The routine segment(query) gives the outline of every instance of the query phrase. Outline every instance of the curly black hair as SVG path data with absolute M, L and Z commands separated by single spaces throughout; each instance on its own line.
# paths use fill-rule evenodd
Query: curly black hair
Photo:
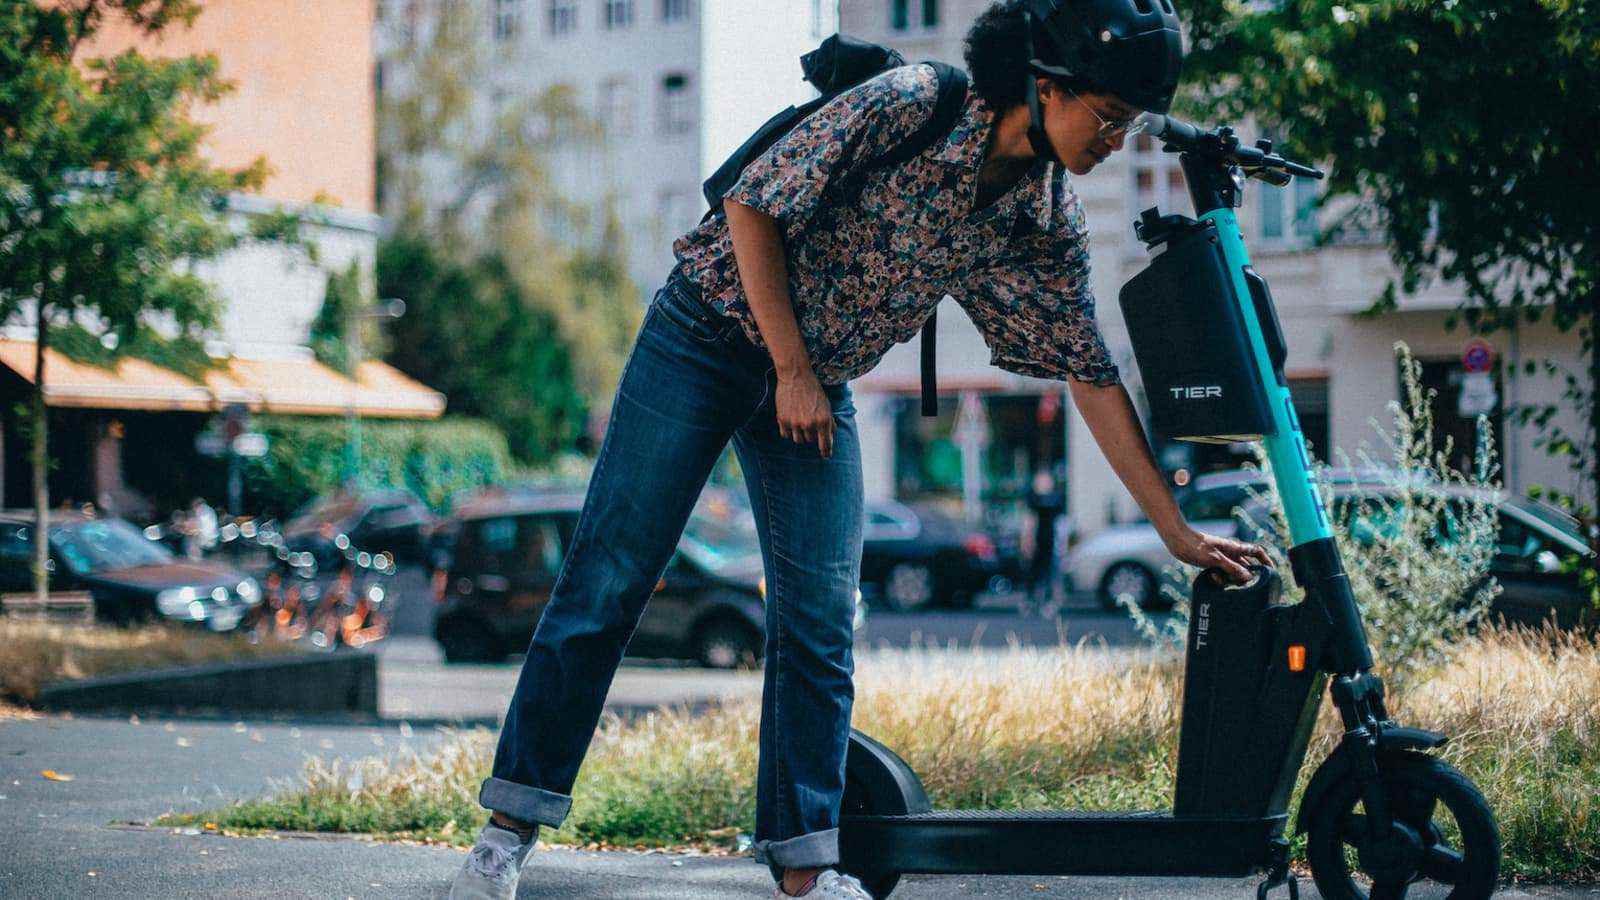
M 996 111 L 1001 112 L 1025 102 L 1025 75 L 1028 71 L 1026 17 L 1020 0 L 998 0 L 978 16 L 966 35 L 964 55 L 974 90 Z M 1066 88 L 1078 93 L 1094 91 L 1096 86 L 1085 79 L 1047 76 Z

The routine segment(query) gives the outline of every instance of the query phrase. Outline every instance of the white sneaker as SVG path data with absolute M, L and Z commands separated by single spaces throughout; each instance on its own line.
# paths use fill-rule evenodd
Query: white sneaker
M 841 874 L 835 870 L 829 869 L 820 873 L 809 891 L 802 895 L 807 900 L 875 900 L 856 878 Z M 784 892 L 780 884 L 774 887 L 773 900 L 785 900 L 794 896 Z
M 521 843 L 517 832 L 485 824 L 476 843 L 452 883 L 448 900 L 512 900 L 515 896 L 521 867 L 537 840 L 537 827 L 527 843 Z

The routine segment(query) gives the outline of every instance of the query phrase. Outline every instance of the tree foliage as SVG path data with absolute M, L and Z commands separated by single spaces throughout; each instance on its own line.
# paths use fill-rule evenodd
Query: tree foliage
M 396 234 L 407 240 L 424 235 L 448 259 L 464 261 L 464 271 L 499 271 L 518 301 L 542 312 L 555 323 L 555 338 L 568 346 L 574 383 L 592 410 L 605 412 L 642 311 L 637 288 L 629 280 L 611 212 L 570 201 L 555 188 L 550 165 L 555 154 L 593 145 L 600 130 L 576 105 L 570 89 L 555 88 L 530 96 L 495 87 L 501 52 L 488 37 L 489 10 L 480 0 L 462 0 L 437 7 L 432 18 L 408 33 L 395 28 L 396 46 L 385 56 L 378 119 L 381 206 Z M 422 377 L 422 373 L 405 367 L 431 353 L 451 354 L 414 328 L 407 335 L 423 341 L 392 357 L 402 369 Z M 527 384 L 507 385 L 503 391 L 530 390 Z M 522 454 L 530 445 L 512 438 Z
M 570 353 L 553 316 L 528 301 L 524 289 L 499 255 L 481 256 L 468 263 L 456 263 L 426 237 L 400 233 L 381 242 L 378 255 L 379 293 L 407 299 L 407 314 L 389 326 L 390 362 L 444 393 L 451 413 L 480 418 L 502 428 L 514 457 L 526 464 L 544 464 L 572 445 L 582 433 L 587 406 L 577 390 Z
M 1554 361 L 1527 361 L 1523 375 L 1543 371 L 1563 384 L 1561 398 L 1543 397 L 1511 414 L 1544 430 L 1538 442 L 1590 485 L 1590 498 L 1562 497 L 1578 514 L 1600 515 L 1600 409 L 1595 389 L 1600 377 L 1596 324 L 1600 315 L 1600 223 L 1591 202 L 1600 178 L 1600 13 L 1596 0 L 1190 0 L 1182 3 L 1194 51 L 1186 63 L 1190 110 L 1221 120 L 1251 115 L 1281 127 L 1288 155 L 1326 162 L 1329 168 L 1328 197 L 1351 196 L 1361 201 L 1329 231 L 1330 238 L 1363 219 L 1381 228 L 1400 274 L 1375 300 L 1373 312 L 1396 308 L 1400 296 L 1437 279 L 1459 287 L 1464 296 L 1456 317 L 1482 332 L 1545 320 L 1563 332 L 1576 331 L 1589 371 L 1575 374 Z M 1580 412 L 1580 434 L 1561 427 L 1559 414 Z M 1600 602 L 1599 554 L 1589 578 Z
M 231 89 L 212 54 L 156 60 L 131 49 L 108 58 L 80 59 L 77 51 L 112 17 L 122 17 L 146 36 L 192 22 L 201 9 L 195 0 L 0 0 L 0 252 L 0 323 L 29 322 L 36 327 L 35 389 L 30 417 L 35 501 L 41 530 L 47 526 L 47 422 L 42 393 L 51 328 L 59 326 L 69 337 L 87 328 L 113 353 L 176 340 L 179 352 L 200 345 L 218 315 L 212 287 L 193 271 L 192 262 L 213 257 L 248 239 L 297 238 L 294 218 L 269 215 L 236 230 L 223 215 L 229 194 L 259 189 L 269 172 L 264 158 L 236 171 L 211 165 L 201 154 L 206 128 L 188 116 L 193 105 L 214 102 Z M 37 541 L 36 581 L 43 594 L 45 541 Z

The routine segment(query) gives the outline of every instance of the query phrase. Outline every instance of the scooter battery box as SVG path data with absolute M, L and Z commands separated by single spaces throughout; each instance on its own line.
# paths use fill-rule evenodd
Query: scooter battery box
M 1321 676 L 1310 665 L 1291 666 L 1288 645 L 1301 641 L 1303 605 L 1280 605 L 1281 579 L 1274 570 L 1264 570 L 1254 584 L 1237 587 L 1216 582 L 1209 569 L 1196 578 L 1192 595 L 1174 812 L 1179 815 L 1256 817 L 1281 814 L 1313 726 Z
M 1217 239 L 1215 223 L 1190 221 L 1192 225 L 1177 230 L 1154 248 L 1156 255 L 1149 265 L 1125 284 L 1119 298 L 1148 399 L 1151 429 L 1163 439 L 1216 443 L 1255 440 L 1272 431 L 1268 400 L 1251 348 L 1241 308 Z

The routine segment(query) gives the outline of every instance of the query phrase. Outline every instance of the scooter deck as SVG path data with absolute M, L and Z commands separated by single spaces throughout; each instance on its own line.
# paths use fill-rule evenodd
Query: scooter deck
M 1270 841 L 1283 833 L 1287 815 L 1259 818 L 1174 817 L 1170 812 L 1123 812 L 947 810 L 895 816 L 846 815 L 841 824 L 841 853 L 847 869 L 909 873 L 944 874 L 1124 875 L 1241 877 L 1267 864 Z

